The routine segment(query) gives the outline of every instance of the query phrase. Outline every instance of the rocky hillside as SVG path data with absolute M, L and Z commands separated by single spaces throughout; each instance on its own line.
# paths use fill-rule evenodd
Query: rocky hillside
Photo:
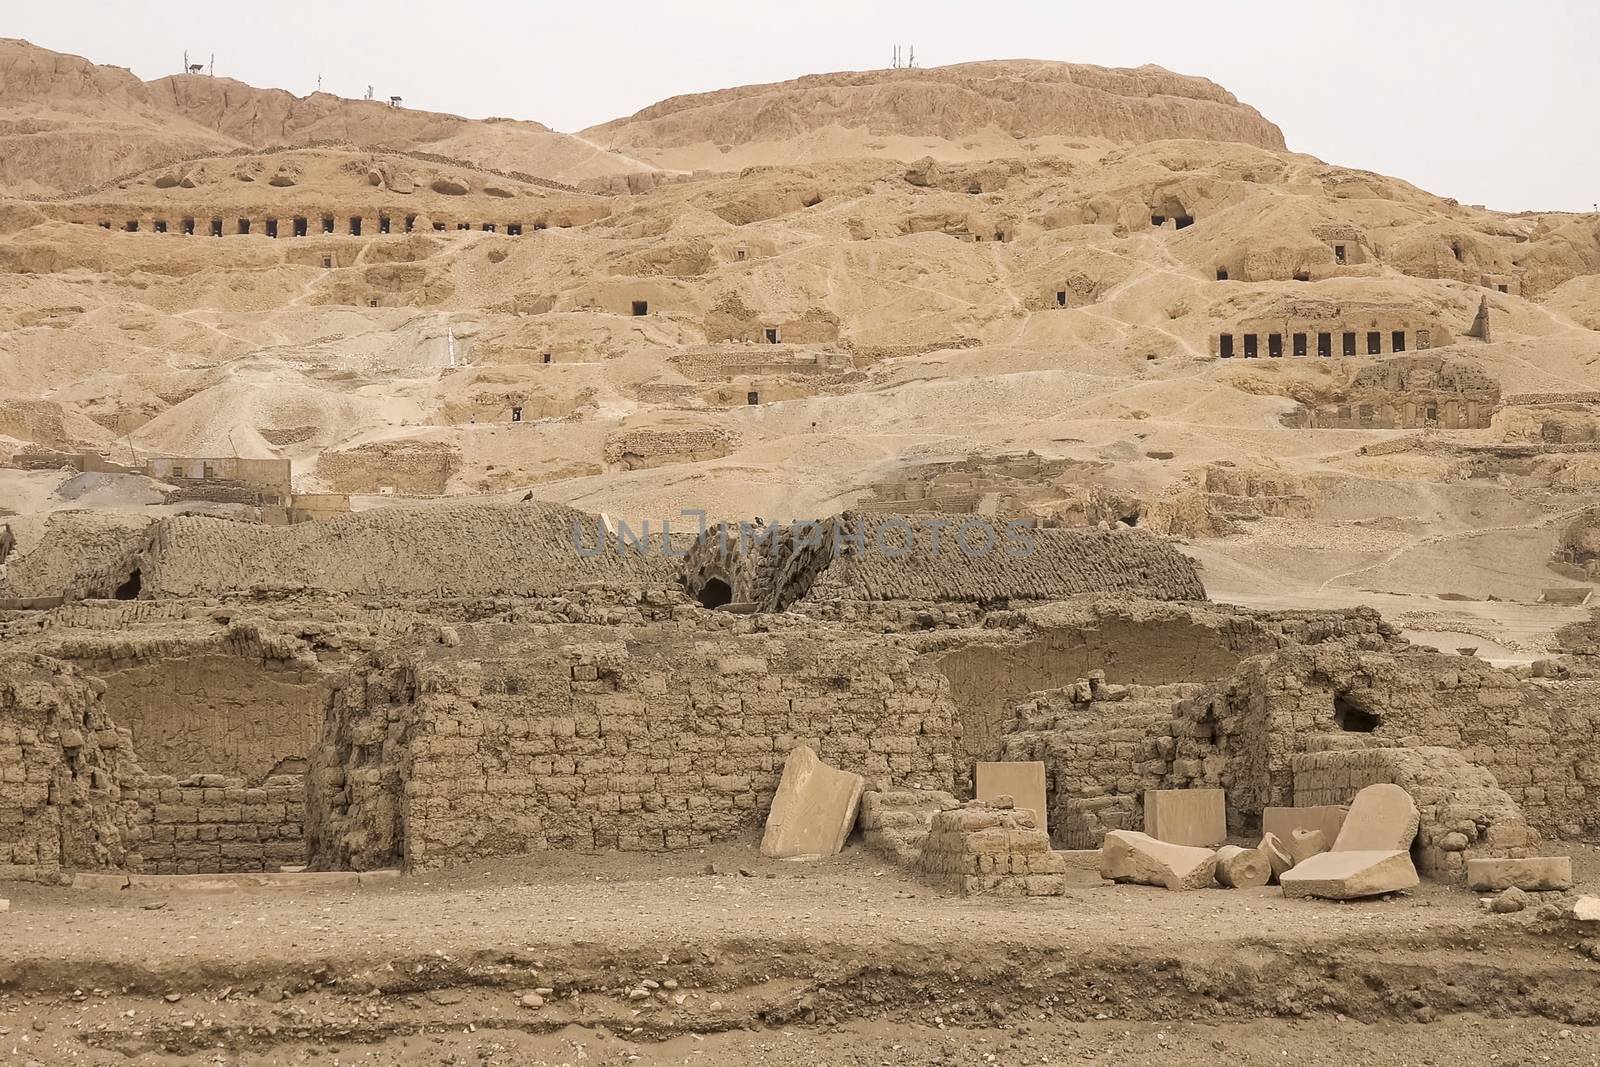
M 1016 140 L 1061 137 L 1132 143 L 1173 138 L 1239 142 L 1280 151 L 1286 146 L 1280 128 L 1209 80 L 1175 74 L 1155 66 L 1125 69 L 1014 59 L 926 69 L 896 69 L 816 75 L 789 81 L 671 98 L 627 117 L 584 131 L 584 136 L 608 147 L 657 161 L 671 158 L 671 150 L 710 144 L 725 154 L 732 148 L 763 142 L 785 142 L 835 128 L 877 138 L 935 139 L 970 155 L 985 138 L 999 136 L 1008 149 L 981 155 L 1016 154 Z M 886 146 L 864 142 L 864 155 Z
M 497 169 L 515 170 L 568 183 L 642 171 L 646 168 L 532 121 L 477 120 L 319 93 L 302 98 L 279 89 L 259 89 L 231 79 L 176 75 L 145 83 L 126 70 L 50 51 L 17 39 L 0 39 L 0 191 L 30 197 L 91 189 L 110 180 L 170 161 L 237 150 L 342 141 L 364 147 L 432 152 Z

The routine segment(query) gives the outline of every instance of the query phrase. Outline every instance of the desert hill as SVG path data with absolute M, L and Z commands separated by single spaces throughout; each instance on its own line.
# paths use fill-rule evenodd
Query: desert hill
M 257 88 L 229 79 L 177 74 L 145 83 L 125 70 L 46 50 L 20 40 L 0 38 L 0 187 L 26 196 L 79 192 L 161 163 L 248 149 L 342 142 L 362 147 L 425 152 L 569 183 L 649 169 L 535 122 L 498 119 L 484 122 L 318 92 L 301 98 L 282 90 Z
M 913 159 L 927 154 L 942 160 L 969 160 L 1083 149 L 1083 140 L 1125 144 L 1171 139 L 1233 141 L 1281 151 L 1286 145 L 1280 129 L 1215 83 L 1149 66 L 1131 70 L 1015 59 L 922 69 L 899 69 L 817 75 L 782 83 L 741 87 L 668 99 L 630 116 L 582 131 L 584 138 L 672 169 L 718 169 L 784 161 L 806 162 L 855 155 Z
M 159 100 L 194 80 L 157 87 L 82 66 L 52 91 L 57 136 L 127 146 L 106 125 L 170 122 L 228 146 L 182 162 L 160 161 L 82 194 L 0 198 L 0 463 L 0 504 L 23 552 L 47 543 L 52 515 L 92 510 L 137 533 L 140 518 L 184 508 L 253 517 L 245 505 L 193 499 L 144 475 L 62 472 L 44 452 L 88 452 L 125 466 L 152 455 L 288 459 L 296 492 L 347 495 L 356 510 L 452 498 L 553 500 L 640 524 L 702 508 L 714 518 L 783 520 L 841 511 L 984 513 L 1068 526 L 1144 529 L 1181 539 L 1215 597 L 1276 607 L 1374 603 L 1415 631 L 1480 637 L 1526 654 L 1583 610 L 1538 603 L 1545 590 L 1597 584 L 1589 512 L 1600 477 L 1600 219 L 1592 215 L 1484 212 L 1391 178 L 1284 151 L 1278 130 L 1216 86 L 1164 73 L 1008 63 L 816 78 L 668 102 L 568 143 L 574 158 L 610 150 L 691 173 L 561 188 L 520 165 L 532 123 L 467 123 L 379 107 L 371 129 L 417 148 L 321 143 L 371 108 L 250 93 L 220 112 L 205 78 L 180 112 Z M 1028 111 L 1028 94 L 1131 93 L 1122 111 Z M 694 139 L 724 121 L 731 150 L 702 165 Z M 835 101 L 818 116 L 901 130 L 805 126 L 806 99 Z M 729 169 L 780 144 L 790 159 Z M 1048 124 L 1094 121 L 1099 132 L 1064 134 Z M 946 115 L 909 110 L 915 99 L 946 100 Z M 794 162 L 804 146 L 839 157 Z

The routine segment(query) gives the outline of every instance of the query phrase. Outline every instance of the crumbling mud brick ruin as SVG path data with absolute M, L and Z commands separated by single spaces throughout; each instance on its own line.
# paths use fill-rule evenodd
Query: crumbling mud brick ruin
M 1592 1062 L 1600 1026 L 1600 214 L 1493 210 L 1294 151 L 1280 128 L 1215 82 L 1162 70 L 1020 60 L 837 73 L 675 97 L 572 135 L 523 119 L 463 119 L 384 100 L 256 89 L 194 65 L 157 80 L 0 38 L 0 1048 L 30 1062 L 624 1063 L 651 1042 L 707 1063 L 1318 1062 Z M 433 31 L 475 39 L 465 9 Z

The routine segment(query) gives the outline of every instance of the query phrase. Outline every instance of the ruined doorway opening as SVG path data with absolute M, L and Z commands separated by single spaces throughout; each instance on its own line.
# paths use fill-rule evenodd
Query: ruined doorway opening
M 220 218 L 213 218 L 210 222 L 210 235 L 214 237 L 219 237 L 223 236 L 223 220 Z
M 1175 228 L 1180 230 L 1192 225 L 1194 222 L 1193 216 L 1184 215 L 1176 216 L 1175 223 Z
M 779 343 L 779 332 L 778 328 L 767 328 L 763 331 L 767 342 L 773 344 Z
M 636 317 L 644 316 L 648 314 L 648 301 L 640 300 L 633 300 L 631 304 L 632 315 Z
M 270 218 L 265 221 L 265 234 L 270 238 L 276 239 L 278 235 L 278 220 L 275 218 Z
M 435 232 L 444 232 L 447 228 L 446 223 L 442 222 L 433 222 L 433 228 Z
M 1431 334 L 1429 330 L 1423 329 L 1416 332 L 1416 345 L 1419 350 L 1425 350 L 1431 347 Z
M 1497 286 L 1498 292 L 1505 294 L 1509 294 L 1509 286 L 1506 284 L 1501 284 Z
M 496 232 L 497 228 L 495 223 L 490 222 L 483 223 L 481 228 L 483 232 Z
M 1068 295 L 1066 291 L 1056 291 L 1056 302 L 1058 307 L 1068 307 Z
M 749 391 L 747 394 L 747 405 L 752 406 L 759 405 L 759 391 Z
M 331 269 L 334 264 L 334 259 L 332 255 L 322 255 L 322 265 L 324 268 Z
M 1459 262 L 1464 261 L 1463 251 L 1459 241 L 1451 241 L 1450 247 L 1453 257 Z
M 506 234 L 509 236 L 521 236 L 523 232 L 521 223 L 508 223 L 506 226 Z
M 1392 331 L 1391 336 L 1391 350 L 1394 352 L 1404 352 L 1406 349 L 1405 331 Z
M 1317 353 L 1319 357 L 1330 358 L 1332 353 L 1331 333 L 1327 332 L 1319 332 L 1317 342 Z
M 1335 254 L 1336 264 L 1347 264 L 1346 245 L 1335 245 L 1334 250 Z
M 324 234 L 333 234 L 335 231 L 335 219 L 331 216 L 324 216 L 321 220 L 321 229 Z
M 1424 417 L 1427 422 L 1434 423 L 1438 423 L 1438 408 L 1436 404 L 1430 404 L 1425 407 Z
M 99 222 L 99 226 L 104 229 L 110 230 L 112 227 L 112 223 L 108 220 L 103 220 Z
M 732 590 L 728 583 L 716 578 L 711 578 L 703 585 L 696 597 L 697 601 L 704 607 L 711 609 L 719 608 L 728 604 L 732 601 Z
M 1362 707 L 1350 695 L 1341 693 L 1333 697 L 1333 712 L 1335 721 L 1341 731 L 1348 732 L 1372 733 L 1383 723 L 1380 716 Z
M 361 235 L 362 231 L 362 218 L 358 216 L 350 217 L 348 225 L 348 231 L 350 235 L 357 236 Z
M 1268 354 L 1270 358 L 1282 358 L 1283 354 L 1283 338 L 1281 334 L 1277 333 L 1271 333 L 1268 338 Z
M 1232 358 L 1234 355 L 1234 339 L 1232 334 L 1221 334 L 1219 341 L 1219 352 L 1220 358 Z
M 193 218 L 183 218 L 181 222 L 182 233 L 187 236 L 191 236 L 195 234 L 196 230 L 196 220 Z
M 1244 335 L 1243 351 L 1243 355 L 1245 359 L 1258 358 L 1258 336 L 1253 333 L 1248 333 Z
M 542 357 L 542 361 L 544 364 L 548 364 L 552 362 L 552 358 L 551 353 L 545 352 Z
M 511 409 L 511 421 L 514 423 L 519 423 L 523 421 L 523 408 L 520 406 L 513 406 Z
M 309 229 L 308 219 L 305 217 L 295 217 L 293 221 L 293 235 L 296 237 L 304 237 L 308 235 Z
M 155 220 L 153 227 L 154 231 L 158 233 L 168 233 L 168 225 L 166 220 Z
M 415 223 L 417 216 L 413 214 L 405 216 L 404 223 L 404 231 L 408 233 L 413 232 Z
M 1357 354 L 1356 347 L 1356 334 L 1353 332 L 1344 332 L 1342 336 L 1342 351 L 1344 356 L 1349 357 L 1353 357 Z
M 1229 280 L 1229 274 L 1227 268 L 1219 266 L 1216 270 L 1216 280 L 1221 281 L 1225 281 Z
M 251 231 L 251 223 L 249 219 L 241 218 L 238 221 L 237 231 L 239 235 L 249 235 Z
M 128 220 L 125 225 L 124 228 L 126 232 L 137 232 L 139 229 L 139 222 L 136 220 Z
M 1381 354 L 1382 348 L 1382 334 L 1378 331 L 1369 331 L 1367 334 L 1367 354 L 1372 355 Z
M 386 234 L 390 233 L 391 226 L 389 217 L 386 215 L 379 215 L 379 234 Z
M 1296 333 L 1292 335 L 1292 355 L 1296 358 L 1304 358 L 1307 354 L 1307 348 L 1308 336 L 1304 333 Z
M 469 231 L 472 229 L 470 222 L 459 222 L 455 228 L 459 231 Z
M 1151 225 L 1154 227 L 1160 227 L 1164 225 L 1167 220 L 1165 216 L 1153 214 L 1151 216 Z
M 1293 280 L 1300 282 L 1309 282 L 1311 278 L 1310 272 L 1305 270 L 1298 270 L 1293 273 Z
M 736 250 L 736 260 L 745 260 L 747 257 L 747 251 L 742 248 Z
M 138 598 L 142 585 L 142 578 L 140 570 L 135 568 L 124 582 L 117 586 L 113 593 L 113 598 L 117 600 L 134 600 Z

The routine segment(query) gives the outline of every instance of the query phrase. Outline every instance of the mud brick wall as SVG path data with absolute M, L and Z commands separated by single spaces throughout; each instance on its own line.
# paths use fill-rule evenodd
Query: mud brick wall
M 1344 733 L 1390 746 L 1454 748 L 1466 762 L 1483 768 L 1522 810 L 1529 826 L 1549 836 L 1576 837 L 1600 829 L 1600 687 L 1596 683 L 1529 679 L 1472 658 L 1414 650 L 1398 654 L 1347 647 L 1323 646 L 1288 650 L 1247 661 L 1233 678 L 1183 703 L 1171 786 L 1217 786 L 1227 790 L 1229 829 L 1241 834 L 1257 828 L 1261 807 L 1295 803 L 1294 759 L 1322 736 Z
M 136 805 L 125 796 L 120 783 L 141 773 L 134 761 L 129 733 L 110 722 L 101 703 L 98 684 L 65 664 L 40 656 L 0 657 L 0 879 L 56 881 L 68 871 L 136 867 L 140 861 L 135 842 Z
M 304 775 L 297 774 L 273 775 L 258 786 L 247 786 L 244 779 L 208 774 L 177 779 L 170 776 L 147 776 L 138 781 L 139 811 L 135 839 L 139 842 L 144 872 L 167 874 L 222 873 L 273 871 L 284 865 L 301 865 L 307 860 L 304 833 L 305 797 Z
M 520 628 L 496 623 L 460 627 L 459 646 L 417 649 L 414 699 L 394 704 L 395 689 L 386 683 L 374 687 L 377 698 L 343 713 L 314 760 L 314 855 L 319 866 L 372 865 L 400 861 L 417 868 L 551 848 L 661 850 L 707 845 L 762 826 L 788 750 L 809 743 L 830 764 L 865 774 L 878 783 L 950 789 L 954 766 L 953 712 L 944 677 L 892 638 L 798 627 L 778 634 L 713 633 L 684 623 L 645 626 Z
M 1198 685 L 1156 686 L 1107 685 L 1099 675 L 1064 688 L 1034 694 L 1016 707 L 1014 724 L 1003 739 L 1002 760 L 1037 760 L 1045 762 L 1050 832 L 1054 840 L 1066 849 L 1097 849 L 1110 829 L 1141 829 L 1143 790 L 1164 787 L 1177 746 L 1171 731 L 1175 703 L 1202 688 Z
M 1064 892 L 1064 860 L 1051 851 L 1048 835 L 1036 825 L 1032 812 L 1004 809 L 974 801 L 959 808 L 935 813 L 915 868 L 921 880 L 964 895 L 1033 896 L 1059 895 Z
M 1421 826 L 1413 851 L 1419 871 L 1430 876 L 1460 880 L 1465 876 L 1466 861 L 1473 858 L 1518 858 L 1534 854 L 1539 835 L 1530 829 L 1519 807 L 1486 769 L 1466 761 L 1457 750 L 1435 746 L 1419 747 L 1358 747 L 1308 752 L 1293 758 L 1295 806 L 1349 804 L 1357 792 L 1371 784 L 1392 783 L 1405 788 L 1418 805 Z M 1323 739 L 1337 744 L 1346 737 Z

